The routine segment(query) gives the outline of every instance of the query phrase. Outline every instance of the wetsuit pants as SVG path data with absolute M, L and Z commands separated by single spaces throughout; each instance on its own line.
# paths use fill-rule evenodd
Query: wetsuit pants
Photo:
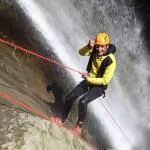
M 73 90 L 66 98 L 63 110 L 62 117 L 63 122 L 65 121 L 68 115 L 73 103 L 75 102 L 75 100 L 81 96 L 81 98 L 79 100 L 79 113 L 78 120 L 77 124 L 79 125 L 79 123 L 84 121 L 87 111 L 87 104 L 92 101 L 101 96 L 105 92 L 103 91 L 107 88 L 103 88 L 102 86 L 99 86 L 88 84 L 85 80 L 83 81 L 74 88 Z

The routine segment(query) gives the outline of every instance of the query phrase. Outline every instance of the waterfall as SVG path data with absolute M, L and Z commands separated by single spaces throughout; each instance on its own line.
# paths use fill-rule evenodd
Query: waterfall
M 32 0 L 28 1 L 24 0 L 17 0 L 18 4 L 21 6 L 25 13 L 29 16 L 37 30 L 44 36 L 46 41 L 52 47 L 54 52 L 63 64 L 68 65 L 71 67 L 84 71 L 85 70 L 88 58 L 84 58 L 78 55 L 78 49 L 86 44 L 89 39 L 94 39 L 96 34 L 102 31 L 106 32 L 110 35 L 112 43 L 116 45 L 117 49 L 116 58 L 117 56 L 117 69 L 106 93 L 107 94 L 105 99 L 101 98 L 94 101 L 88 107 L 90 115 L 92 112 L 92 117 L 88 117 L 91 121 L 94 117 L 94 125 L 89 121 L 90 126 L 93 126 L 93 132 L 92 134 L 100 148 L 102 144 L 101 139 L 107 145 L 118 150 L 129 150 L 133 149 L 148 150 L 149 144 L 147 137 L 150 135 L 149 125 L 150 119 L 149 114 L 150 110 L 149 99 L 150 94 L 149 92 L 150 86 L 149 84 L 150 68 L 148 64 L 147 48 L 144 42 L 144 38 L 142 35 L 143 24 L 136 15 L 134 8 L 133 1 L 117 0 L 97 0 L 93 1 L 85 0 L 61 0 L 57 1 L 47 0 Z M 79 75 L 68 71 L 76 84 L 82 80 Z M 122 132 L 118 127 L 100 101 L 102 101 L 108 110 L 110 111 L 118 125 L 122 128 Z

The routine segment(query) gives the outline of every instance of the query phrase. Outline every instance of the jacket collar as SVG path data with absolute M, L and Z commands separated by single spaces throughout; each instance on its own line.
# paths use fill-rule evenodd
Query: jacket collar
M 109 44 L 109 47 L 107 51 L 104 55 L 105 56 L 110 54 L 111 53 L 115 53 L 116 51 L 116 46 L 112 44 Z

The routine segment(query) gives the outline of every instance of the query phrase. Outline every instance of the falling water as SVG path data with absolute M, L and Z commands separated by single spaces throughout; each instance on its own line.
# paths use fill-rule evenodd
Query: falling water
M 116 55 L 118 64 L 114 77 L 107 91 L 107 95 L 105 99 L 101 98 L 93 102 L 89 106 L 89 114 L 93 113 L 94 125 L 89 120 L 89 124 L 93 129 L 92 137 L 93 136 L 100 148 L 104 146 L 109 146 L 119 150 L 131 150 L 133 149 L 148 150 L 149 144 L 148 138 L 150 135 L 149 125 L 150 119 L 149 115 L 150 109 L 148 98 L 150 96 L 149 91 L 149 82 L 150 70 L 147 59 L 147 48 L 144 43 L 144 38 L 141 36 L 143 25 L 137 17 L 134 10 L 134 3 L 130 0 L 128 2 L 124 0 L 97 0 L 93 1 L 85 0 L 61 0 L 57 1 L 47 0 L 32 0 L 28 1 L 24 0 L 18 0 L 18 2 L 23 9 L 25 13 L 29 16 L 37 30 L 41 32 L 47 42 L 53 48 L 55 53 L 63 64 L 69 64 L 70 67 L 77 68 L 83 71 L 85 70 L 87 62 L 87 58 L 83 58 L 78 55 L 78 49 L 88 42 L 89 39 L 93 39 L 98 32 L 104 31 L 110 34 L 112 43 L 116 45 L 117 49 Z M 76 83 L 81 80 L 80 76 L 70 72 L 72 77 Z M 101 139 L 105 142 L 102 144 Z M 92 116 L 88 118 L 91 120 Z M 111 116 L 111 115 L 113 115 L 113 120 Z

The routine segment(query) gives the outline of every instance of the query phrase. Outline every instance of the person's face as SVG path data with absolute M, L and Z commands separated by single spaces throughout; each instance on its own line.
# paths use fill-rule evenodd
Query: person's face
M 101 56 L 105 54 L 107 50 L 108 46 L 106 45 L 96 45 L 96 50 L 98 51 L 98 55 Z

